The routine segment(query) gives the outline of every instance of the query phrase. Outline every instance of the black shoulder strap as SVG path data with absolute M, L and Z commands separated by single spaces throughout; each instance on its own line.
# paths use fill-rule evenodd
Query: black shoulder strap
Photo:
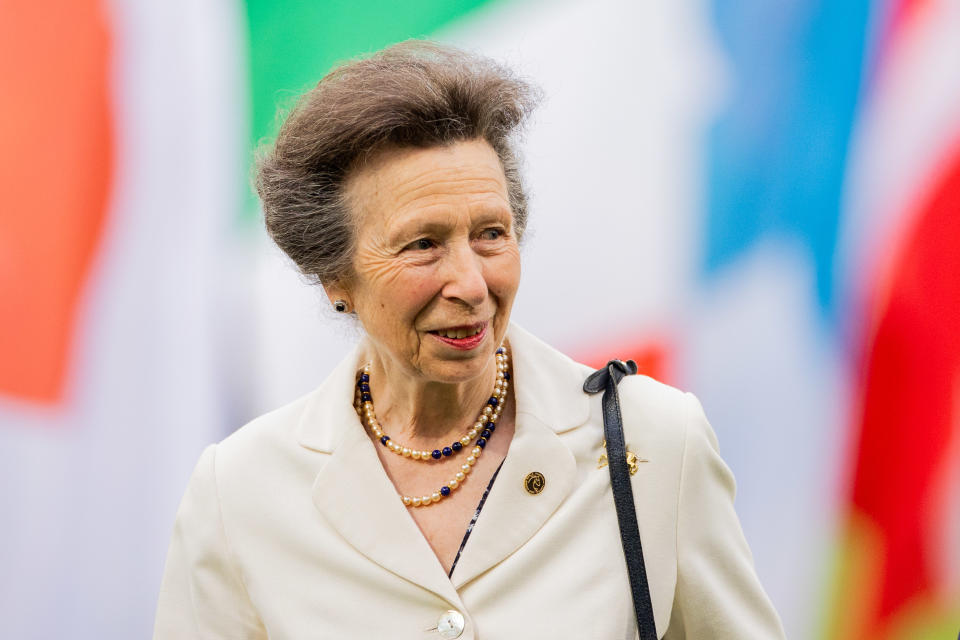
M 628 468 L 624 435 L 617 386 L 623 377 L 637 373 L 637 364 L 630 359 L 625 363 L 619 360 L 612 360 L 606 366 L 590 375 L 585 382 L 583 388 L 586 393 L 593 394 L 603 391 L 602 406 L 608 463 L 612 489 L 634 604 L 640 640 L 656 640 L 656 631 L 631 483 Z

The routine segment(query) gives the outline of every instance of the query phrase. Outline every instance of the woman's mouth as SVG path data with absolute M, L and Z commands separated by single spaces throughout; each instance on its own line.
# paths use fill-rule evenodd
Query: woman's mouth
M 481 343 L 485 336 L 487 331 L 488 323 L 479 323 L 481 324 L 446 328 L 427 332 L 441 342 L 456 349 L 465 350 L 473 349 Z

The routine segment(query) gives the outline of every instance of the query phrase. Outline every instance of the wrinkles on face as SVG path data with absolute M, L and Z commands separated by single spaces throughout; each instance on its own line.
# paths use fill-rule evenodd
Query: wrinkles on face
M 475 157 L 461 157 L 452 149 L 461 145 L 477 146 L 484 143 L 471 142 L 458 144 L 453 147 L 427 150 L 447 155 L 450 161 L 440 164 L 417 152 L 425 150 L 398 149 L 385 151 L 353 178 L 347 186 L 348 192 L 364 191 L 366 196 L 357 202 L 362 208 L 358 210 L 360 226 L 364 226 L 365 216 L 371 214 L 384 216 L 377 222 L 394 226 L 396 219 L 412 212 L 427 211 L 433 206 L 445 207 L 456 197 L 468 206 L 488 200 L 509 209 L 506 193 L 506 182 L 495 154 L 480 165 Z M 384 210 L 382 205 L 389 205 L 389 210 Z
M 410 176 L 396 175 L 403 173 L 390 164 L 381 168 L 376 165 L 359 175 L 348 184 L 348 193 L 358 219 L 359 239 L 361 243 L 386 255 L 397 254 L 417 233 L 442 232 L 455 227 L 461 232 L 480 216 L 494 217 L 512 229 L 512 220 L 505 182 L 498 164 L 484 167 L 455 165 L 449 167 L 424 165 L 420 158 L 409 170 Z M 467 177 L 482 171 L 491 175 L 475 178 Z M 500 170 L 500 178 L 494 174 Z
M 505 178 L 496 153 L 485 141 L 465 141 L 445 147 L 422 149 L 392 149 L 380 153 L 355 173 L 347 183 L 347 197 L 357 218 L 357 242 L 349 294 L 360 319 L 383 361 L 392 363 L 407 374 L 435 379 L 477 376 L 492 362 L 493 350 L 504 337 L 520 275 L 519 249 L 514 233 Z M 489 324 L 490 340 L 481 353 L 456 352 L 429 337 L 430 332 L 480 322 Z

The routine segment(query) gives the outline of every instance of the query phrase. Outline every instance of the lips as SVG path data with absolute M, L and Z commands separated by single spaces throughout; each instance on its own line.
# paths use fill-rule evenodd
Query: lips
M 457 326 L 427 332 L 439 341 L 447 345 L 460 350 L 469 350 L 474 348 L 482 342 L 487 332 L 488 323 L 484 322 L 478 324 Z

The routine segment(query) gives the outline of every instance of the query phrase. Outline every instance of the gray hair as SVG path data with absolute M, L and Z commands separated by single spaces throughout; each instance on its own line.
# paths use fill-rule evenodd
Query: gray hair
M 407 41 L 382 50 L 368 58 L 349 62 L 334 69 L 299 99 L 280 128 L 275 144 L 259 154 L 254 184 L 263 203 L 266 228 L 273 240 L 314 283 L 328 284 L 341 282 L 351 277 L 356 224 L 345 199 L 344 189 L 349 173 L 377 151 L 389 147 L 429 147 L 482 138 L 496 151 L 504 171 L 517 237 L 521 238 L 527 222 L 527 198 L 522 182 L 519 157 L 514 145 L 516 136 L 541 97 L 536 88 L 493 60 L 445 45 L 424 41 Z

